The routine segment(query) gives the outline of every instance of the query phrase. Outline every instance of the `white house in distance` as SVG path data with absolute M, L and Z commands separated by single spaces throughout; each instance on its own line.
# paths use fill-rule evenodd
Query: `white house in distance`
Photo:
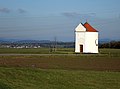
M 80 23 L 75 29 L 75 52 L 78 53 L 98 53 L 98 31 L 91 26 L 87 21 L 85 24 Z

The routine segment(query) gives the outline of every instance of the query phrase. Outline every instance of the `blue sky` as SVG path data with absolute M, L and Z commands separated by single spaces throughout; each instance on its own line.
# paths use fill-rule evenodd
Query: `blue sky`
M 119 28 L 120 20 L 120 0 L 0 0 L 0 38 L 19 39 L 25 39 L 44 40 L 54 40 L 54 37 L 57 37 L 57 40 L 62 41 L 73 41 L 74 39 L 74 30 L 77 25 L 81 22 L 83 23 L 87 21 L 95 28 L 99 31 L 99 38 L 101 39 L 105 39 L 120 40 L 120 26 Z

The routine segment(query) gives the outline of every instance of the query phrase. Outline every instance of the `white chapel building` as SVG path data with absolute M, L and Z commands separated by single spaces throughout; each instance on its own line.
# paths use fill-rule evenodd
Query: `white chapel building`
M 98 53 L 98 31 L 91 26 L 87 21 L 85 24 L 80 23 L 75 29 L 75 52 L 78 53 Z

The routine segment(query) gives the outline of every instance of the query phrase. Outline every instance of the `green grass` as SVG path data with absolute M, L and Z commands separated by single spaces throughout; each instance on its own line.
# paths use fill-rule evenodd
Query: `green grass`
M 0 89 L 13 89 L 11 87 L 0 81 Z
M 106 54 L 110 56 L 116 56 L 114 57 L 119 56 L 120 58 L 120 49 L 101 49 L 99 50 L 100 54 Z
M 53 52 L 50 52 L 50 48 L 36 48 L 38 49 L 32 48 L 25 48 L 21 49 L 13 48 L 0 48 L 0 54 L 9 53 L 23 54 L 56 54 L 56 53 L 63 54 L 67 54 L 72 53 L 73 54 L 74 53 L 74 49 L 72 48 L 58 48 L 55 53 L 53 50 Z
M 72 48 L 57 48 L 56 52 L 50 52 L 50 49 L 48 48 L 40 48 L 36 49 L 32 48 L 24 49 L 26 48 L 21 49 L 13 48 L 0 48 L 0 54 L 13 54 L 11 53 L 18 54 L 75 54 L 74 49 Z M 120 58 L 120 49 L 99 49 L 99 54 L 97 56 L 101 55 L 114 56 L 119 56 Z
M 13 48 L 0 48 L 0 54 L 9 53 L 10 53 L 23 54 L 21 53 L 26 54 L 31 54 L 29 53 L 34 54 L 39 54 L 43 53 L 48 54 L 49 52 L 49 48 L 37 48 L 39 49 L 30 48 L 26 49 L 28 48 L 24 49 L 26 48 L 21 49 Z
M 54 70 L 33 68 L 9 68 L 1 67 L 0 70 L 0 89 L 120 89 L 120 72 L 114 72 L 96 71 L 86 71 L 78 70 L 80 71 L 68 70 L 60 70 L 56 69 Z

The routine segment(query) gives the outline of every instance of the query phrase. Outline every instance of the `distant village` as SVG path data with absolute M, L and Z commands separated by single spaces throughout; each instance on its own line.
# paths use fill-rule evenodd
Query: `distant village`
M 31 40 L 28 40 L 24 41 L 18 41 L 12 42 L 8 41 L 10 42 L 6 41 L 0 41 L 0 48 L 19 48 L 17 49 L 24 48 L 53 48 L 57 47 L 62 48 L 73 48 L 74 46 L 74 42 L 60 42 L 56 41 L 58 42 L 54 41 L 48 41 L 50 40 L 42 41 L 38 41 L 34 40 L 36 41 Z
M 53 47 L 62 48 L 74 48 L 75 44 L 74 46 L 74 42 L 57 42 L 59 41 L 55 42 L 53 41 L 49 41 L 43 42 L 45 41 L 41 42 L 35 41 L 36 42 L 31 41 L 33 42 L 28 41 L 22 42 L 23 41 L 18 42 L 14 42 L 0 41 L 0 48 L 16 48 L 20 49 L 25 48 L 55 48 Z M 99 41 L 99 48 L 119 48 L 120 50 L 120 41 L 101 41 L 103 40 Z

